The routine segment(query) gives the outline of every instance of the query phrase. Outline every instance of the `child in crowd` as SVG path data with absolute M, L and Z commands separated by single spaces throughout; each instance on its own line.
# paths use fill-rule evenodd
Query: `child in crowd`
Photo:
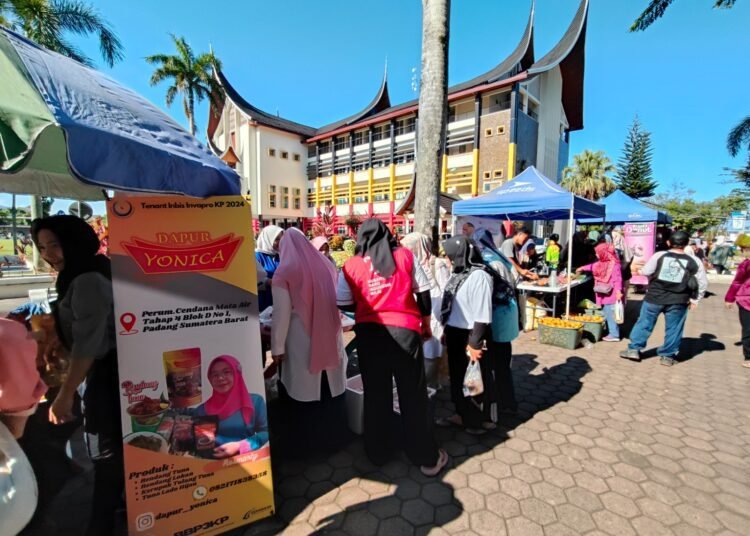
M 594 289 L 597 305 L 601 305 L 606 318 L 609 334 L 602 339 L 607 342 L 616 342 L 620 340 L 619 329 L 615 316 L 615 305 L 623 296 L 622 276 L 619 259 L 612 244 L 600 243 L 595 249 L 598 261 L 592 264 L 578 268 L 575 272 L 590 271 L 594 276 Z
M 742 345 L 744 357 L 743 367 L 750 368 L 750 235 L 742 234 L 735 241 L 736 246 L 740 248 L 742 256 L 746 259 L 737 267 L 735 276 L 725 297 L 725 304 L 727 308 L 731 308 L 732 304 L 736 302 L 738 306 L 742 337 Z

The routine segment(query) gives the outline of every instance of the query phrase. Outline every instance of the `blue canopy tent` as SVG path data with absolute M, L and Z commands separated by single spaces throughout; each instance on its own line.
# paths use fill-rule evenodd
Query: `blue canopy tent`
M 655 222 L 661 224 L 669 224 L 672 220 L 670 216 L 666 213 L 650 207 L 619 190 L 616 190 L 605 198 L 598 201 L 605 206 L 606 212 L 604 221 L 610 223 L 641 222 Z M 600 223 L 601 219 L 592 219 L 579 220 L 582 223 Z
M 0 27 L 0 191 L 13 194 L 42 195 L 80 199 L 104 199 L 103 190 L 113 190 L 187 195 L 197 197 L 240 194 L 240 183 L 238 174 L 209 151 L 175 121 L 135 92 L 122 86 L 104 74 L 44 48 L 7 29 Z
M 601 222 L 605 215 L 605 208 L 598 203 L 579 197 L 564 189 L 540 173 L 533 165 L 502 186 L 482 196 L 455 202 L 453 206 L 453 216 L 480 216 L 489 218 L 493 217 L 512 220 L 569 220 L 568 242 L 572 241 L 575 220 L 583 218 L 596 218 Z M 570 300 L 570 283 L 567 284 L 566 314 L 569 314 Z M 568 267 L 572 261 L 572 248 L 568 248 Z

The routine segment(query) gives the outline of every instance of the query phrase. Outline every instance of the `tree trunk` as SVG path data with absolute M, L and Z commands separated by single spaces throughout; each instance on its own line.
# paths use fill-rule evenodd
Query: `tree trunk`
M 188 96 L 189 102 L 189 116 L 188 118 L 189 122 L 189 126 L 191 135 L 195 136 L 195 132 L 196 128 L 195 129 L 194 114 L 194 95 L 191 89 Z
M 415 225 L 414 231 L 423 233 L 432 238 L 434 250 L 438 248 L 439 210 L 439 200 L 442 164 L 442 156 L 447 118 L 447 85 L 450 0 L 422 0 L 423 13 L 421 76 L 418 116 L 415 206 Z

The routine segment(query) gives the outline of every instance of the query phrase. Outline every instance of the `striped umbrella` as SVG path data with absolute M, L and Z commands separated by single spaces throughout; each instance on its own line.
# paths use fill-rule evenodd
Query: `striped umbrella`
M 45 49 L 9 30 L 0 27 L 0 192 L 84 199 L 103 199 L 102 190 L 116 190 L 190 195 L 196 197 L 239 194 L 239 176 L 172 119 L 147 100 L 101 73 L 63 56 Z

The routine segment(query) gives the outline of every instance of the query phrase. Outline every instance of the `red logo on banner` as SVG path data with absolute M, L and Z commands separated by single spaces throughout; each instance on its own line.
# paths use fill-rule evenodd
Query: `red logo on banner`
M 210 239 L 209 233 L 203 232 L 192 232 L 190 233 L 157 233 L 157 242 L 152 242 L 133 237 L 131 243 L 123 242 L 122 246 L 136 262 L 145 274 L 160 274 L 190 272 L 200 272 L 223 271 L 228 267 L 244 238 L 230 233 L 214 240 Z

